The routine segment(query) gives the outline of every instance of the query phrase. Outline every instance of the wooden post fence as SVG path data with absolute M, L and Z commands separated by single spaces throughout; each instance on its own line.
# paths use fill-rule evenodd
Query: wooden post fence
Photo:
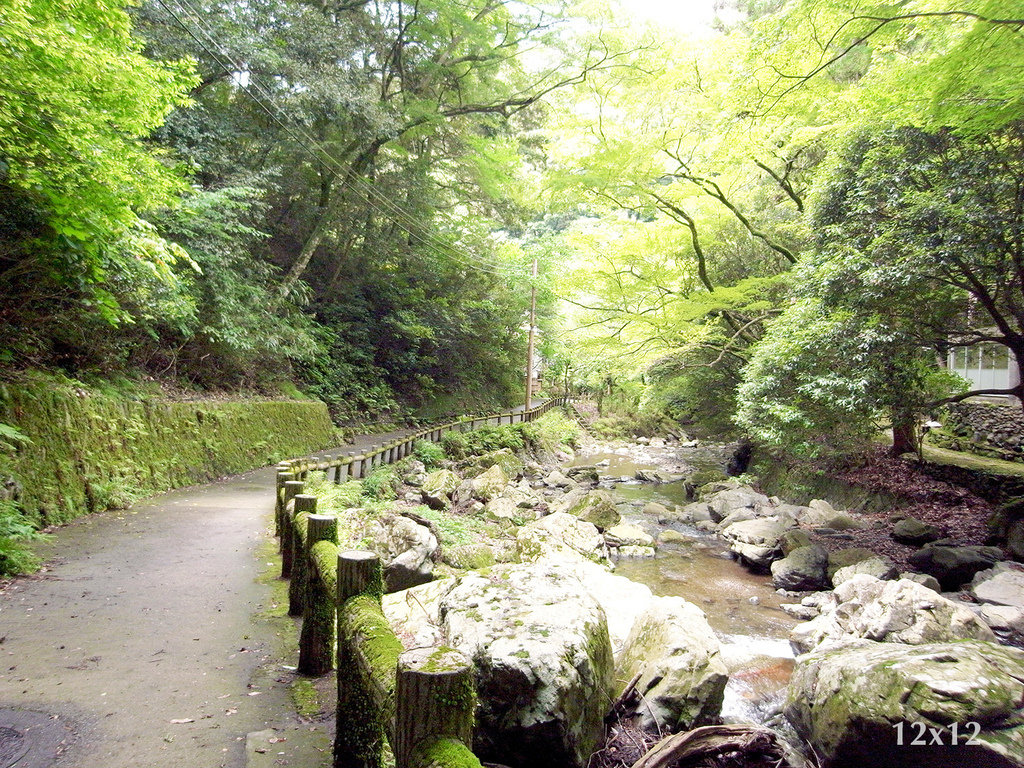
M 308 562 L 306 577 L 303 619 L 300 636 L 298 672 L 315 677 L 325 674 L 334 668 L 334 651 L 336 624 L 337 566 L 337 553 L 338 521 L 334 515 L 309 514 L 307 520 L 306 550 Z
M 439 427 L 432 427 L 384 445 L 374 445 L 366 454 L 292 460 L 277 466 L 274 528 L 281 539 L 282 576 L 289 579 L 289 615 L 302 616 L 298 671 L 311 676 L 326 674 L 336 663 L 338 687 L 337 732 L 334 748 L 334 768 L 383 768 L 384 740 L 389 739 L 397 768 L 482 768 L 471 751 L 475 706 L 475 680 L 472 662 L 451 648 L 430 648 L 405 651 L 384 617 L 381 603 L 384 587 L 382 566 L 376 553 L 360 550 L 338 551 L 336 516 L 316 513 L 316 497 L 303 492 L 309 470 L 334 471 L 333 483 L 365 477 L 376 466 L 399 461 L 413 452 L 417 440 L 440 441 L 445 431 L 467 431 L 493 422 L 515 424 L 517 412 L 465 419 Z M 519 423 L 527 423 L 568 400 L 560 397 L 518 414 Z

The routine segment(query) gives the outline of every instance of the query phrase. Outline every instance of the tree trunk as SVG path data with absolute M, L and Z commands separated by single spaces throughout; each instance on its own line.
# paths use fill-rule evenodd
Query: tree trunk
M 912 453 L 920 455 L 920 440 L 917 421 L 913 414 L 901 413 L 903 414 L 893 414 L 892 422 L 893 444 L 890 453 L 895 456 L 900 456 L 907 453 Z

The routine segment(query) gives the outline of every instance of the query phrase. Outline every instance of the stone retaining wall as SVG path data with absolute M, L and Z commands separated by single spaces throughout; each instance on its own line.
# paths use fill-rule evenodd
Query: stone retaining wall
M 1024 410 L 1019 403 L 998 403 L 978 400 L 949 404 L 939 418 L 943 426 L 929 434 L 929 441 L 941 447 L 1006 460 L 1024 462 Z
M 324 403 L 316 401 L 217 401 L 170 402 L 157 399 L 136 399 L 90 390 L 73 383 L 47 380 L 28 384 L 0 386 L 0 423 L 16 428 L 26 439 L 0 441 L 0 492 L 16 501 L 23 515 L 38 525 L 62 524 L 86 513 L 126 506 L 135 498 L 264 466 L 294 455 L 321 449 L 335 443 L 337 437 Z

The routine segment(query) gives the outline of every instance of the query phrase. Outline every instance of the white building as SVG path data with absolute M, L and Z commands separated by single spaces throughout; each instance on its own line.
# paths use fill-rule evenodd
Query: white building
M 955 348 L 949 352 L 947 364 L 949 369 L 969 380 L 975 389 L 1008 389 L 1020 383 L 1017 365 L 1010 366 L 1010 353 L 1007 347 L 998 344 L 986 343 L 972 346 Z

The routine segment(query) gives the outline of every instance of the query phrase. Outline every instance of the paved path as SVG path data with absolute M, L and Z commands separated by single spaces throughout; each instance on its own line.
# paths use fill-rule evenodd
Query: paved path
M 85 517 L 58 531 L 40 553 L 50 561 L 44 573 L 14 581 L 0 596 L 0 736 L 14 737 L 4 726 L 22 733 L 25 718 L 46 719 L 40 747 L 17 762 L 15 768 L 244 768 L 247 764 L 247 734 L 273 729 L 275 741 L 250 742 L 248 765 L 286 765 L 316 768 L 329 764 L 331 723 L 299 722 L 290 693 L 297 650 L 286 641 L 293 632 L 288 619 L 272 618 L 280 592 L 275 541 L 272 536 L 274 469 L 266 468 L 203 486 L 177 490 L 138 503 L 128 510 Z M 360 450 L 390 436 L 376 436 L 339 450 Z M 0 737 L 0 768 L 10 764 Z

